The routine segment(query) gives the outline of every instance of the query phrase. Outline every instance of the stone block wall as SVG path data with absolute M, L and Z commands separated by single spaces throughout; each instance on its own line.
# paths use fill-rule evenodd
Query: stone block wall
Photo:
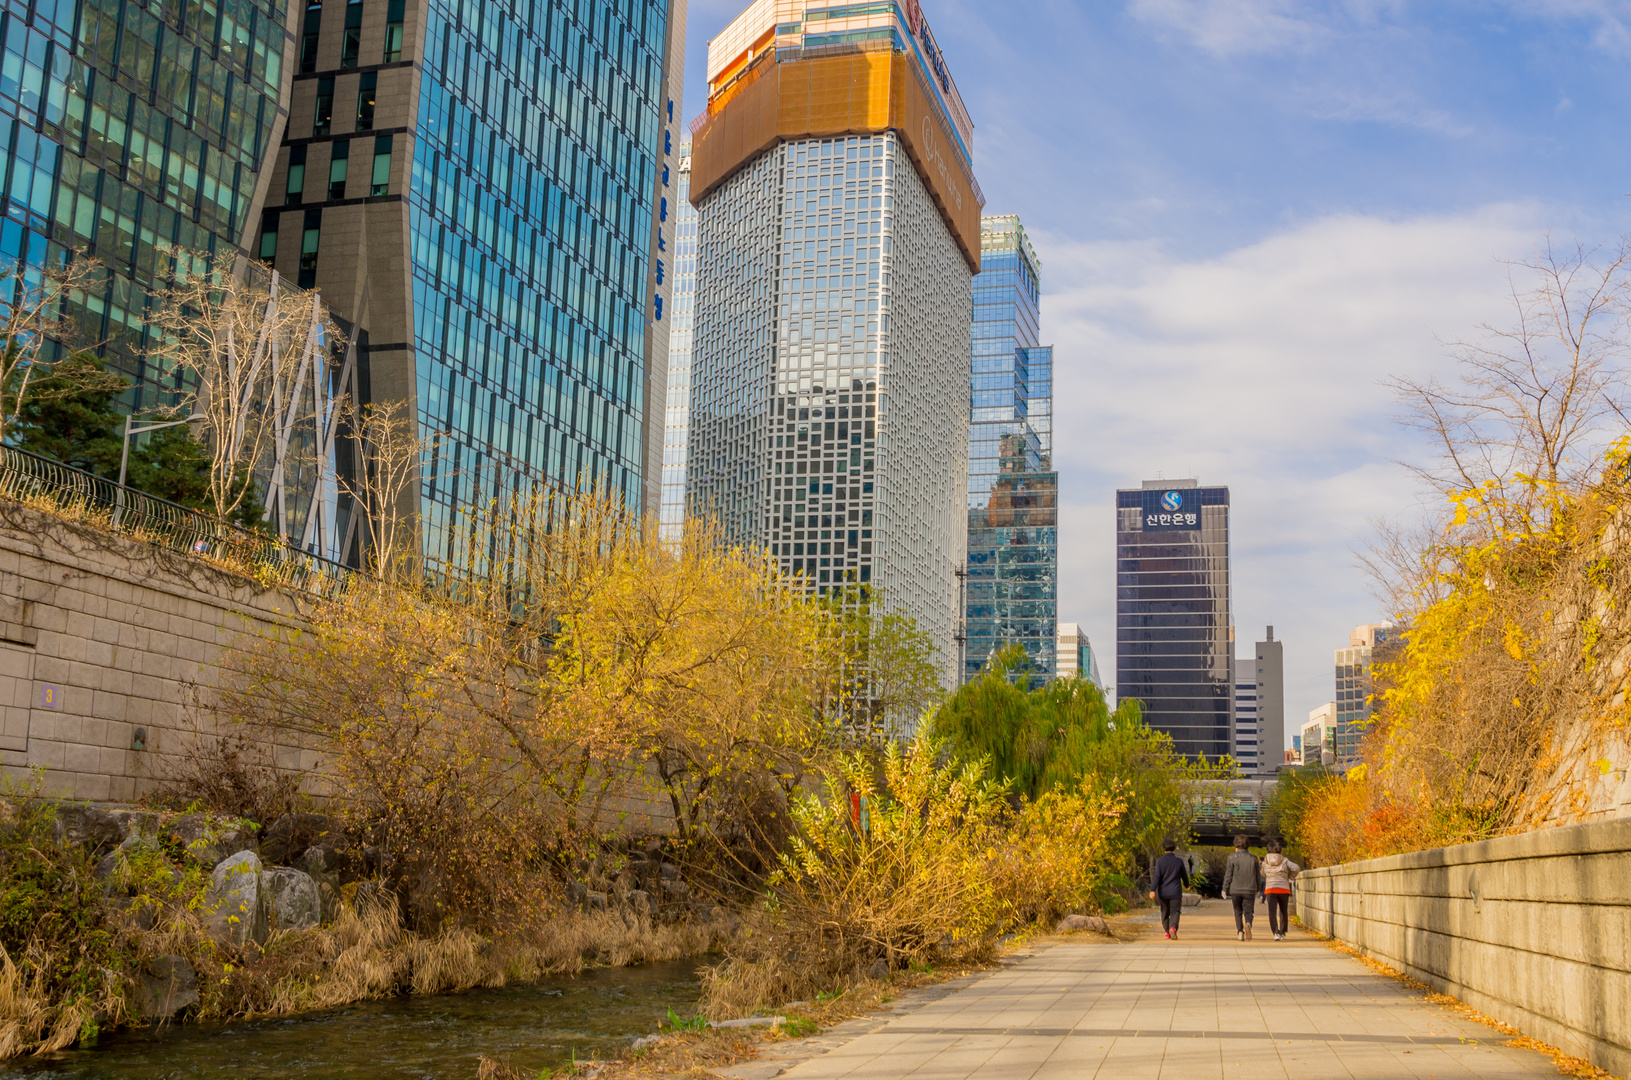
M 47 790 L 64 798 L 128 802 L 150 788 L 192 744 L 195 728 L 186 706 L 191 692 L 209 686 L 210 669 L 223 650 L 290 618 L 299 599 L 189 556 L 52 516 L 15 503 L 0 501 L 0 767 L 13 778 L 43 767 Z M 316 755 L 293 746 L 275 747 L 279 765 L 309 770 L 317 765 Z
M 1345 942 L 1496 1019 L 1619 1076 L 1631 1076 L 1631 819 L 1619 818 L 1499 838 L 1489 841 L 1305 871 L 1298 879 L 1297 913 L 1305 926 Z

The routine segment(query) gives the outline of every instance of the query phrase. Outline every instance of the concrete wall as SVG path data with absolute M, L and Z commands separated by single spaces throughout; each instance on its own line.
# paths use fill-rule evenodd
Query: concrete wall
M 189 750 L 194 729 L 185 705 L 195 687 L 208 688 L 210 667 L 232 643 L 287 619 L 298 600 L 192 557 L 56 518 L 12 502 L 0 501 L 0 767 L 14 778 L 37 766 L 44 768 L 48 789 L 67 798 L 127 802 L 153 786 L 175 759 Z M 316 755 L 288 746 L 275 748 L 280 766 L 312 769 Z M 135 747 L 137 728 L 145 732 L 145 749 Z
M 1298 878 L 1297 912 L 1305 926 L 1348 943 L 1488 1015 L 1619 1076 L 1631 1076 L 1631 819 L 1621 818 L 1505 837 L 1484 842 L 1306 871 Z

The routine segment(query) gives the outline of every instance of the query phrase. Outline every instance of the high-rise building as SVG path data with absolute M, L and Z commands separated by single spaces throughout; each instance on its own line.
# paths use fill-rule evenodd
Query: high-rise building
M 667 368 L 667 394 L 663 444 L 662 487 L 659 517 L 663 535 L 670 540 L 680 539 L 686 514 L 686 470 L 689 444 L 692 336 L 694 329 L 697 233 L 697 212 L 689 201 L 690 141 L 680 144 L 674 210 L 676 216 L 672 270 L 673 275 Z
M 264 164 L 287 127 L 294 42 L 284 0 L 213 5 L 105 0 L 13 3 L 0 26 L 5 55 L 0 94 L 0 262 L 38 266 L 61 262 L 70 249 L 94 258 L 104 270 L 75 311 L 83 335 L 114 369 L 132 380 L 120 403 L 134 414 L 179 404 L 191 389 L 151 348 L 159 338 L 154 306 L 174 277 L 178 247 L 232 268 L 253 240 L 271 181 Z M 335 555 L 334 518 L 318 477 L 332 477 L 332 445 L 315 414 L 328 414 L 336 395 L 355 388 L 337 365 L 318 379 L 309 364 L 279 381 L 290 407 L 279 413 L 275 443 L 257 480 L 272 530 L 314 551 Z M 270 274 L 248 273 L 254 287 L 270 286 Z M 298 291 L 292 278 L 279 284 L 285 301 Z M 319 332 L 300 357 L 323 351 Z M 55 360 L 63 346 L 47 343 L 45 357 Z M 313 308 L 313 327 L 325 322 Z
M 1257 772 L 1267 775 L 1273 775 L 1282 763 L 1285 744 L 1283 643 L 1275 639 L 1273 626 L 1267 626 L 1264 640 L 1255 643 L 1253 656 L 1236 662 L 1247 669 L 1236 678 L 1252 677 L 1255 685 L 1257 761 Z
M 262 175 L 270 190 L 252 250 L 286 276 L 320 290 L 335 312 L 367 335 L 361 361 L 371 401 L 411 401 L 424 431 L 441 433 L 444 452 L 400 511 L 420 514 L 426 554 L 432 563 L 448 557 L 464 511 L 515 490 L 586 483 L 619 494 L 636 510 L 655 507 L 659 500 L 679 144 L 674 113 L 682 72 L 684 0 L 628 0 L 588 5 L 558 0 L 325 0 L 295 11 L 291 105 L 281 144 Z
M 691 506 L 717 515 L 731 540 L 764 546 L 818 590 L 852 583 L 880 587 L 886 606 L 912 617 L 942 651 L 948 678 L 954 675 L 959 571 L 964 562 L 971 278 L 980 267 L 979 194 L 971 165 L 972 130 L 945 61 L 916 2 L 829 10 L 797 0 L 757 0 L 708 45 L 708 111 L 693 124 L 690 193 L 699 215 L 688 482 Z
M 1234 748 L 1232 754 L 1242 775 L 1254 775 L 1261 770 L 1258 724 L 1258 684 L 1247 666 L 1249 659 L 1237 659 L 1234 705 Z
M 1148 724 L 1171 735 L 1177 750 L 1186 755 L 1217 758 L 1232 754 L 1234 691 L 1229 546 L 1229 490 L 1225 487 L 1203 487 L 1194 479 L 1144 481 L 1141 488 L 1117 491 L 1117 697 L 1140 699 Z
M 971 337 L 967 579 L 964 602 L 964 681 L 978 673 L 993 650 L 1010 643 L 1025 647 L 1031 673 L 1046 678 L 1055 675 L 1057 591 L 1057 474 L 1051 470 L 1051 347 L 1039 347 L 1039 262 L 1017 215 L 981 218 L 981 269 L 974 281 Z M 1022 503 L 1023 515 L 1013 512 Z
M 1310 711 L 1307 722 L 1302 725 L 1300 740 L 1302 763 L 1306 766 L 1334 764 L 1336 760 L 1337 708 L 1336 703 L 1330 702 Z
M 1348 647 L 1334 650 L 1335 716 L 1334 752 L 1337 767 L 1345 769 L 1360 761 L 1360 745 L 1364 729 L 1373 711 L 1373 663 L 1386 657 L 1390 646 L 1400 642 L 1400 629 L 1391 623 L 1358 625 L 1351 633 Z
M 1057 678 L 1081 677 L 1091 681 L 1102 689 L 1103 685 L 1095 652 L 1088 637 L 1078 624 L 1059 622 L 1057 633 Z

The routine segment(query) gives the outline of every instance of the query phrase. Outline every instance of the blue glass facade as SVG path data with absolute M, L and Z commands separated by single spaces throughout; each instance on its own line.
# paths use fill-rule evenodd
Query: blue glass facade
M 290 201 L 262 225 L 285 236 L 266 245 L 281 268 L 308 273 L 342 314 L 352 312 L 369 334 L 369 393 L 376 400 L 413 399 L 425 431 L 441 437 L 441 457 L 424 472 L 419 503 L 427 558 L 450 559 L 465 510 L 537 485 L 590 485 L 620 494 L 631 510 L 655 509 L 662 417 L 677 157 L 672 103 L 678 93 L 669 0 L 331 0 L 306 9 L 290 131 L 277 173 Z
M 113 366 L 137 380 L 130 405 L 152 406 L 162 374 L 147 361 L 149 297 L 168 270 L 167 246 L 212 252 L 239 250 L 253 215 L 264 159 L 284 120 L 279 103 L 285 80 L 286 8 L 283 1 L 211 0 L 13 0 L 0 15 L 0 201 L 0 260 L 39 264 L 79 248 L 106 267 L 105 286 L 89 297 L 83 315 L 87 339 L 105 343 L 102 350 Z
M 978 674 L 993 650 L 1015 642 L 1026 647 L 1032 674 L 1050 678 L 1057 672 L 1057 474 L 1051 471 L 1052 348 L 1039 345 L 1039 264 L 1017 216 L 982 217 L 981 271 L 974 279 L 971 337 L 967 579 L 965 587 L 962 679 Z
M 662 464 L 662 491 L 659 517 L 664 536 L 675 541 L 681 537 L 686 511 L 686 471 L 689 444 L 692 340 L 694 330 L 698 225 L 697 212 L 689 201 L 689 144 L 682 144 L 679 150 L 680 161 L 677 183 L 678 196 L 675 233 L 667 373 L 667 391 Z

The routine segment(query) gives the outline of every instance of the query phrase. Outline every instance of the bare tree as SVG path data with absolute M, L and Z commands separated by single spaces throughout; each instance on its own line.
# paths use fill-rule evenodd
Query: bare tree
M 161 292 L 153 322 L 165 336 L 158 353 L 177 367 L 196 388 L 193 412 L 205 416 L 211 460 L 210 495 L 217 516 L 230 519 L 253 493 L 255 472 L 268 466 L 281 449 L 294 414 L 293 388 L 301 384 L 315 349 L 335 350 L 344 336 L 315 293 L 290 288 L 273 273 L 266 279 L 260 270 L 228 255 L 218 260 L 203 252 L 176 250 L 176 270 L 170 285 Z
M 102 268 L 94 261 L 70 252 L 60 261 L 41 267 L 15 261 L 0 267 L 0 333 L 3 337 L 3 349 L 0 353 L 0 442 L 5 441 L 26 400 L 42 380 L 51 375 L 56 363 L 51 356 L 53 345 L 66 354 L 73 348 L 85 346 L 73 308 L 83 306 L 85 294 Z M 47 393 L 71 394 L 81 387 L 62 385 L 59 379 Z
M 1404 463 L 1441 493 L 1472 492 L 1493 510 L 1495 524 L 1510 528 L 1528 525 L 1546 486 L 1576 484 L 1595 473 L 1611 433 L 1624 430 L 1629 399 L 1624 363 L 1631 348 L 1626 332 L 1631 306 L 1631 237 L 1612 248 L 1554 248 L 1550 242 L 1532 259 L 1509 264 L 1509 291 L 1517 320 L 1508 328 L 1481 325 L 1482 340 L 1448 342 L 1459 363 L 1453 383 L 1397 377 L 1390 381 L 1403 406 L 1403 422 L 1426 433 L 1442 452 L 1439 460 L 1428 467 Z
M 348 399 L 343 407 L 343 421 L 351 434 L 354 450 L 352 475 L 337 477 L 337 486 L 353 499 L 364 526 L 369 564 L 378 576 L 407 581 L 416 572 L 418 546 L 417 519 L 412 510 L 414 487 L 428 479 L 428 472 L 443 460 L 444 433 L 422 433 L 412 402 L 400 400 L 359 406 Z

